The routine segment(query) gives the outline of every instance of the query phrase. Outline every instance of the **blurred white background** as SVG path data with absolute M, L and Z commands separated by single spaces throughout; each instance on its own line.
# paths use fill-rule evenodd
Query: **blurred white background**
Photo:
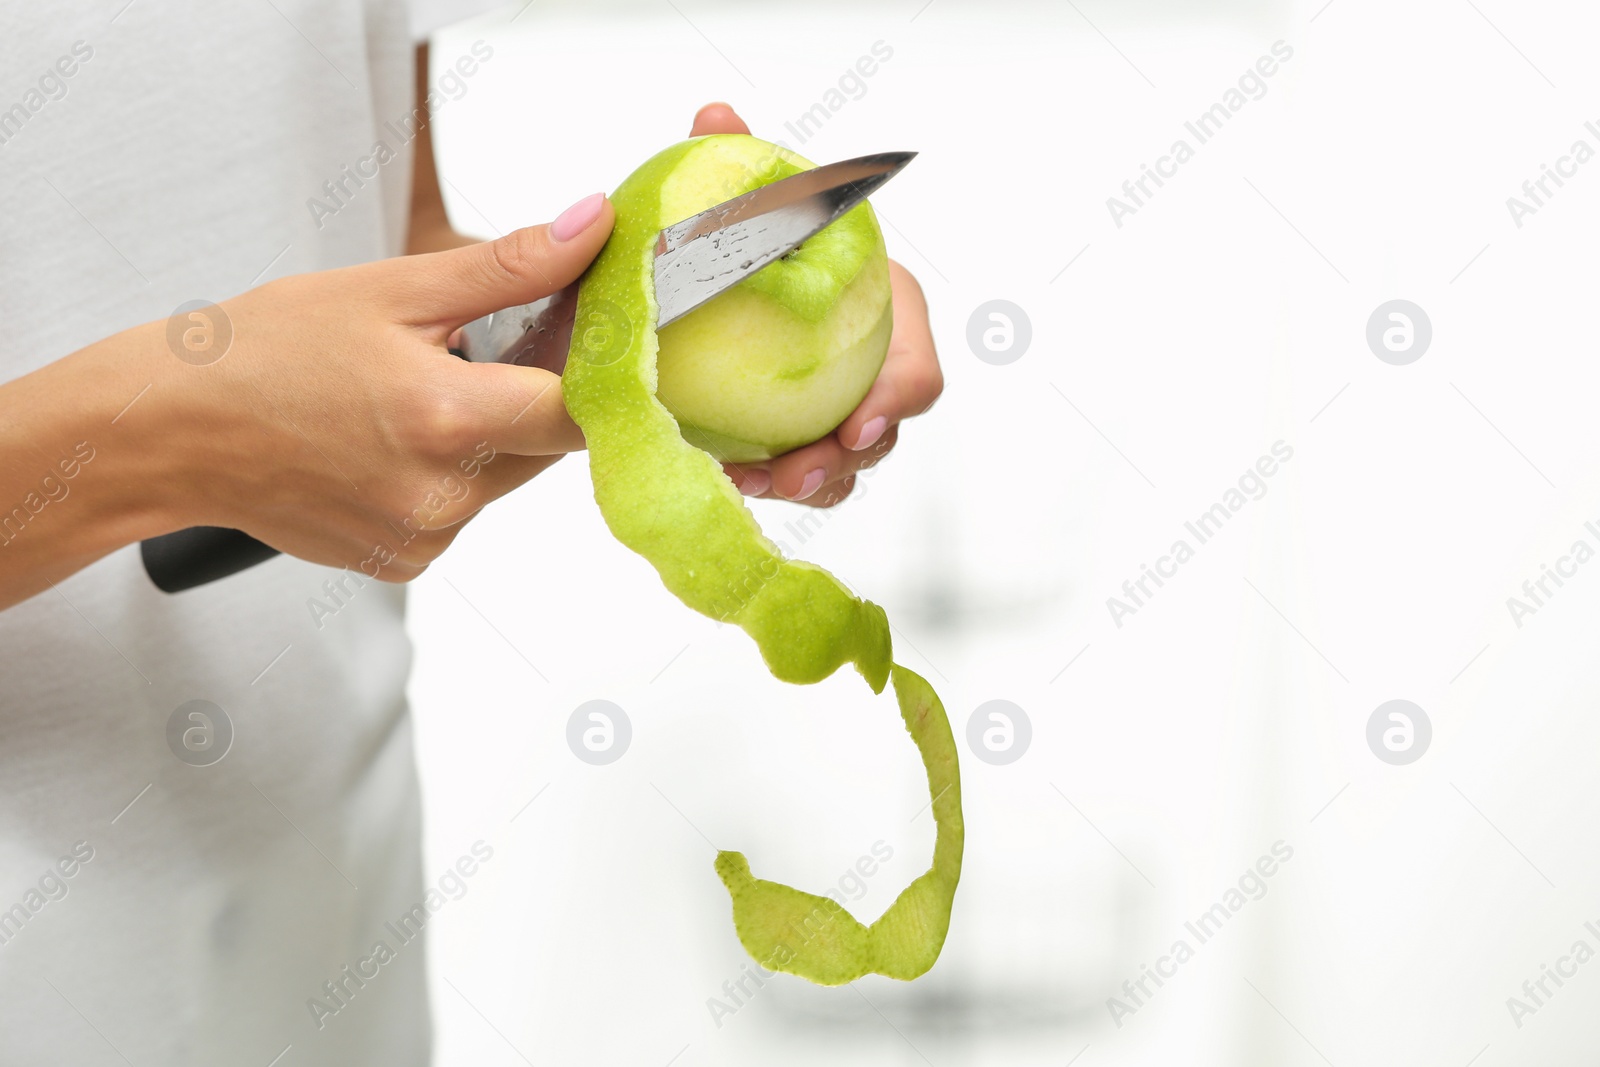
M 487 235 L 545 219 L 683 136 L 699 104 L 729 99 L 756 131 L 819 161 L 906 147 L 923 155 L 876 199 L 891 250 L 925 285 L 947 373 L 947 395 L 851 499 L 802 541 L 785 528 L 803 509 L 757 503 L 767 531 L 888 609 L 900 659 L 940 690 L 959 740 L 982 702 L 1012 700 L 1031 720 L 1032 744 L 1016 762 L 991 766 L 962 745 L 968 857 L 944 958 L 924 979 L 821 989 L 781 975 L 720 1021 L 707 1007 L 744 968 L 712 846 L 745 850 L 758 874 L 822 892 L 880 841 L 894 852 L 852 911 L 870 922 L 930 860 L 925 780 L 889 697 L 874 701 L 852 675 L 802 690 L 772 681 L 746 637 L 688 612 L 602 526 L 578 456 L 489 511 L 414 589 L 415 701 L 433 873 L 484 839 L 495 857 L 429 928 L 442 1064 L 1243 1064 L 1584 1064 L 1600 1053 L 1600 963 L 1524 993 L 1581 939 L 1600 951 L 1600 865 L 1595 855 L 1600 566 L 1583 567 L 1518 627 L 1506 603 L 1600 523 L 1591 315 L 1600 165 L 1580 166 L 1518 227 L 1505 202 L 1582 139 L 1600 149 L 1594 13 L 1588 6 L 1477 1 L 1146 4 L 875 0 L 869 3 L 533 3 L 453 28 L 432 42 L 436 66 L 488 41 L 495 54 L 439 117 L 438 152 L 457 226 Z M 1106 602 L 1160 557 L 1278 441 L 1294 452 L 1218 534 L 1119 627 Z M 632 746 L 613 765 L 588 766 L 567 748 L 567 717 L 590 699 L 615 701 L 632 721 Z M 1368 717 L 1389 699 L 1413 700 L 1431 721 L 1431 744 L 1409 765 L 1385 763 L 1367 744 Z M 1395 298 L 1415 302 L 1432 322 L 1431 345 L 1406 366 L 1381 361 L 1367 343 L 1368 317 Z M 969 317 L 996 298 L 1018 305 L 1031 324 L 1031 344 L 1013 363 L 992 365 L 967 344 Z M 1293 52 L 1206 144 L 1185 130 L 1281 42 Z M 788 129 L 880 41 L 893 56 L 804 143 Z M 1188 929 L 1278 843 L 1293 853 L 1203 946 Z M 1106 203 L 1183 138 L 1195 153 L 1119 227 Z M 1182 938 L 1195 955 L 1136 1001 L 1124 989 Z

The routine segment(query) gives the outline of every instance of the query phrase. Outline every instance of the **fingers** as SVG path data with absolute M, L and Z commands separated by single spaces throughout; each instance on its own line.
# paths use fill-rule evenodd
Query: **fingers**
M 426 537 L 448 530 L 456 530 L 475 517 L 487 506 L 531 480 L 561 459 L 560 455 L 526 457 L 503 453 L 491 454 L 485 449 L 480 455 L 489 457 L 463 466 L 463 470 L 471 469 L 474 473 L 457 475 L 453 473 L 439 480 L 435 490 L 448 486 L 450 494 L 447 498 L 435 491 L 419 498 L 419 504 L 408 511 L 388 511 L 382 527 L 406 537 L 420 534 Z
M 420 574 L 452 544 L 454 540 L 465 527 L 467 519 L 443 529 L 422 531 L 412 535 L 411 540 L 396 546 L 394 558 L 380 568 L 378 576 L 382 579 L 408 581 Z
M 930 408 L 942 391 L 943 379 L 929 322 L 926 302 L 917 282 L 899 263 L 890 262 L 894 307 L 894 325 L 889 348 L 882 370 L 864 400 L 836 431 L 837 438 L 855 450 L 872 446 L 891 427 Z
M 425 340 L 444 347 L 463 324 L 490 313 L 523 304 L 566 288 L 584 272 L 609 237 L 615 216 L 608 199 L 596 193 L 568 209 L 549 225 L 522 229 L 497 240 L 444 252 L 389 261 L 402 307 L 402 321 L 422 327 Z M 408 422 L 422 427 L 436 452 L 455 456 L 485 441 L 496 453 L 523 456 L 550 456 L 584 448 L 583 436 L 566 411 L 557 374 L 540 368 L 498 364 L 463 363 L 444 359 L 430 362 L 431 388 L 420 388 Z
M 594 194 L 571 207 L 549 225 L 519 229 L 499 239 L 441 252 L 393 259 L 380 266 L 388 274 L 395 307 L 402 321 L 428 328 L 429 338 L 442 345 L 456 328 L 487 314 L 532 301 L 559 291 L 577 279 L 601 250 L 614 224 L 614 210 L 603 194 Z
M 496 457 L 495 461 L 485 467 L 480 478 L 483 483 L 476 498 L 473 511 L 459 520 L 459 525 L 463 525 L 477 514 L 479 509 L 520 487 L 562 459 L 562 455 L 530 456 L 503 455 Z
M 743 495 L 758 498 L 766 496 L 773 485 L 770 472 L 760 466 L 723 463 L 723 470 Z
M 478 374 L 480 394 L 493 408 L 494 414 L 484 422 L 488 429 L 487 438 L 497 451 L 520 456 L 555 456 L 585 449 L 583 433 L 569 415 L 564 401 L 560 376 L 542 369 L 495 364 L 484 364 L 471 367 Z
M 482 465 L 474 479 L 454 482 L 458 492 L 465 485 L 466 491 L 459 499 L 438 510 L 419 509 L 407 515 L 393 515 L 380 531 L 381 544 L 372 547 L 362 546 L 362 558 L 377 569 L 380 581 L 409 582 L 424 572 L 432 562 L 446 551 L 461 532 L 488 504 L 524 484 L 559 460 L 560 455 L 532 457 L 499 455 Z M 346 563 L 370 573 L 366 565 Z
M 832 435 L 763 464 L 725 465 L 726 472 L 747 496 L 779 498 L 827 508 L 847 497 L 857 472 L 874 465 L 895 446 L 898 423 L 928 410 L 942 392 L 943 379 L 920 286 L 902 266 L 890 261 L 894 306 L 894 327 L 884 365 L 864 400 Z
M 413 372 L 414 382 L 403 421 L 428 454 L 445 461 L 471 456 L 486 444 L 492 455 L 551 456 L 584 449 L 584 437 L 566 410 L 559 376 L 547 370 L 508 364 L 469 363 L 441 355 Z
M 737 114 L 731 106 L 725 103 L 718 102 L 706 105 L 700 109 L 695 118 L 690 135 L 694 137 L 712 134 L 747 134 L 751 132 L 748 126 Z
M 819 507 L 830 507 L 847 497 L 858 473 L 874 466 L 891 451 L 897 441 L 898 429 L 890 427 L 874 445 L 864 451 L 846 448 L 836 434 L 759 465 L 724 464 L 724 470 L 745 495 L 770 499 L 784 499 Z

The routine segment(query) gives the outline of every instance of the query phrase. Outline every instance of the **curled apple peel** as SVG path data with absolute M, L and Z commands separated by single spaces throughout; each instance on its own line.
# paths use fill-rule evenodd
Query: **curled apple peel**
M 937 835 L 932 866 L 902 891 L 890 908 L 869 927 L 860 923 L 833 899 L 753 877 L 741 852 L 720 851 L 715 866 L 733 900 L 735 931 L 747 952 L 768 970 L 782 970 L 824 985 L 843 984 L 873 972 L 905 981 L 919 977 L 935 964 L 947 933 L 954 893 L 959 879 L 964 835 L 955 743 L 943 707 L 928 682 L 897 664 L 891 673 L 903 720 L 922 756 L 927 772 Z
M 563 390 L 569 412 L 586 435 L 596 501 L 613 535 L 652 564 L 669 590 L 696 612 L 738 625 L 754 639 L 771 674 L 796 685 L 818 682 L 849 662 L 877 694 L 892 680 L 904 721 L 924 761 L 937 833 L 933 864 L 868 928 L 833 900 L 753 877 L 742 853 L 720 852 L 715 866 L 731 896 L 736 934 L 747 951 L 762 965 L 832 986 L 873 972 L 908 981 L 928 971 L 943 946 L 960 869 L 964 837 L 956 747 L 943 707 L 927 681 L 893 662 L 889 624 L 881 607 L 855 596 L 826 570 L 785 556 L 766 538 L 718 459 L 685 439 L 686 433 L 659 397 L 653 259 L 656 236 L 665 225 L 813 164 L 753 137 L 722 135 L 684 141 L 656 155 L 625 180 L 611 198 L 617 215 L 613 234 L 582 282 Z M 673 325 L 675 329 L 744 289 L 775 285 L 767 268 Z M 865 204 L 833 225 L 867 212 L 850 223 L 850 240 L 882 239 Z M 809 277 L 796 303 L 816 306 L 828 298 L 825 284 Z M 874 282 L 859 271 L 839 292 L 860 291 Z M 863 314 L 861 333 L 882 333 L 883 323 Z

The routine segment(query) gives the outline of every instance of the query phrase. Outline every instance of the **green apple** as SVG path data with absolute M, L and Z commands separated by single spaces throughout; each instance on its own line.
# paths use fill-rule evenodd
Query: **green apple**
M 678 421 L 685 439 L 727 462 L 763 461 L 821 438 L 838 426 L 863 399 L 884 362 L 892 329 L 892 301 L 886 248 L 872 208 L 863 202 L 785 257 L 659 331 L 657 396 Z M 662 225 L 669 225 L 764 184 L 813 168 L 814 164 L 778 146 L 748 135 L 714 135 L 697 140 L 660 179 Z
M 889 298 L 880 234 L 864 205 L 811 240 L 786 263 L 774 264 L 665 330 L 655 330 L 654 252 L 659 230 L 708 206 L 800 169 L 805 161 L 749 137 L 711 137 L 676 144 L 645 163 L 613 193 L 616 227 L 580 287 L 572 347 L 562 380 L 565 405 L 585 435 L 595 498 L 611 533 L 653 565 L 666 587 L 690 608 L 747 632 L 774 677 L 794 684 L 814 684 L 850 663 L 875 694 L 893 685 L 903 722 L 923 761 L 936 834 L 932 863 L 871 926 L 857 922 L 838 901 L 758 878 L 740 852 L 720 851 L 714 866 L 730 897 L 735 934 L 757 963 L 823 984 L 841 984 L 872 973 L 909 981 L 933 967 L 944 945 L 961 869 L 964 840 L 957 748 L 943 705 L 925 680 L 894 662 L 887 614 L 816 565 L 787 558 L 763 533 L 719 459 L 686 438 L 709 427 L 718 442 L 749 446 L 748 455 L 776 452 L 826 434 L 856 405 L 877 371 L 887 339 Z M 694 418 L 681 431 L 670 404 Z M 675 348 L 674 370 L 664 366 Z

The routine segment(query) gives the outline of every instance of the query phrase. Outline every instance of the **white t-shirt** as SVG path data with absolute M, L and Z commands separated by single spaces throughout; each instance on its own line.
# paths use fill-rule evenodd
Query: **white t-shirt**
M 424 901 L 418 790 L 404 689 L 410 658 L 400 588 L 374 583 L 333 595 L 323 585 L 339 573 L 282 557 L 226 581 L 171 597 L 156 591 L 132 545 L 0 615 L 0 1066 L 129 1061 L 144 1064 L 424 1064 L 431 1053 L 422 939 L 395 936 Z M 167 0 L 66 5 L 0 0 L 0 381 L 21 375 L 125 327 L 166 317 L 187 300 L 221 300 L 273 277 L 369 261 L 401 252 L 409 196 L 410 152 L 395 134 L 413 107 L 414 40 L 462 13 L 386 0 L 280 0 L 236 5 Z M 308 206 L 382 140 L 397 155 L 326 213 Z M 109 424 L 92 449 L 116 449 L 117 427 Z M 73 500 L 49 503 L 68 522 Z M 379 941 L 393 957 L 372 963 Z

